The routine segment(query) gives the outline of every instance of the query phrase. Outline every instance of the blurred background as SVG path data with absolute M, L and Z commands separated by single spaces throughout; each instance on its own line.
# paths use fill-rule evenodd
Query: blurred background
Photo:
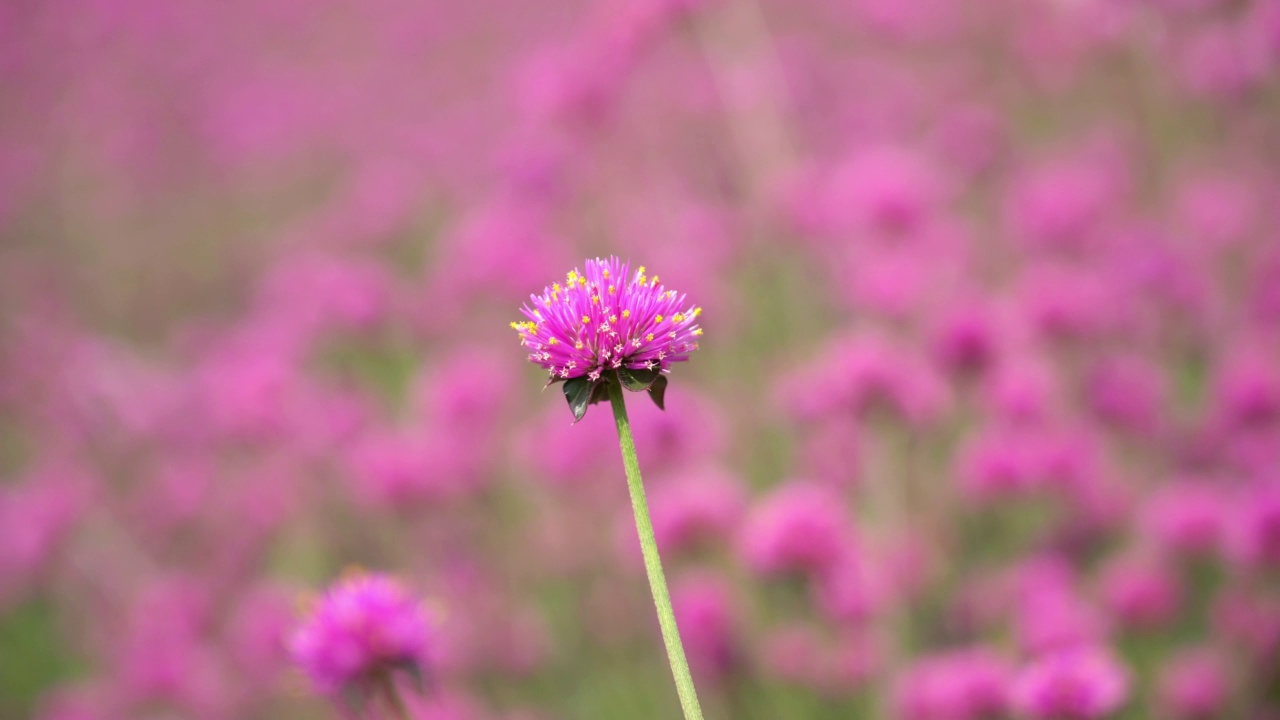
M 1280 706 L 1280 3 L 1268 0 L 656 0 L 501 2 L 234 0 L 9 0 L 0 12 L 0 718 L 86 720 L 338 717 L 290 665 L 281 641 L 296 621 L 295 596 L 322 589 L 348 564 L 398 574 L 442 614 L 434 691 L 411 709 L 428 720 L 671 719 L 678 711 L 642 569 L 612 421 L 600 406 L 578 424 L 508 329 L 519 305 L 589 257 L 617 253 L 704 306 L 702 349 L 672 374 L 665 414 L 632 395 L 640 458 L 682 630 L 708 718 L 970 720 L 1008 718 L 1277 718 Z

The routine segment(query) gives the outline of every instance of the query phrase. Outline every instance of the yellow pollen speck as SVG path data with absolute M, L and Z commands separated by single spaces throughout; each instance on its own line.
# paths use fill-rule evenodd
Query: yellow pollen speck
M 610 277 L 610 273 L 608 269 L 607 268 L 602 271 L 603 278 L 607 279 Z
M 599 304 L 599 300 L 600 300 L 598 295 L 596 295 L 592 297 L 592 303 L 595 304 Z
M 631 313 L 629 309 L 627 309 L 623 311 L 622 316 L 624 318 L 629 318 Z
M 561 289 L 561 285 L 558 283 L 553 283 L 552 290 L 553 288 L 553 294 L 558 293 Z
M 616 315 L 611 315 L 609 319 L 610 323 L 616 323 L 618 320 L 618 316 Z
M 686 316 L 682 313 L 678 313 L 673 316 L 673 320 L 678 323 L 685 322 Z
M 510 322 L 510 327 L 513 329 L 519 330 L 520 328 L 520 324 L 514 321 Z
M 644 276 L 646 272 L 646 267 L 642 265 L 638 267 L 638 272 L 640 276 Z
M 651 285 L 656 287 L 658 285 L 659 281 L 659 276 L 655 275 L 653 277 L 651 281 Z
M 608 289 L 609 294 L 616 294 L 616 288 L 614 285 L 610 285 L 609 284 Z
M 586 315 L 582 315 L 582 322 L 585 324 L 590 322 L 590 317 Z
M 696 336 L 700 336 L 703 335 L 703 328 L 699 328 L 695 330 L 693 334 Z
M 655 324 L 656 323 L 660 323 L 664 320 L 664 316 L 660 315 L 656 315 L 654 319 Z
M 548 344 L 553 345 L 557 344 L 558 340 L 554 337 L 550 337 L 548 340 Z
M 584 343 L 580 340 L 575 343 L 575 349 L 580 350 L 584 349 Z
M 654 340 L 654 336 L 655 337 L 653 333 L 650 333 L 646 335 L 646 340 L 650 341 Z
M 586 281 L 585 278 L 581 276 L 577 278 L 578 286 L 582 286 L 586 285 Z
M 542 319 L 542 315 L 540 312 L 535 310 L 534 314 L 537 318 L 541 320 Z
M 698 317 L 701 313 L 703 308 L 699 307 L 695 307 L 693 311 L 692 312 L 693 317 Z

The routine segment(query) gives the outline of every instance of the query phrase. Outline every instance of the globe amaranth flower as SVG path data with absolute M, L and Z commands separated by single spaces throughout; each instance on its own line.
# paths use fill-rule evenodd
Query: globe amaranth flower
M 702 330 L 696 321 L 702 310 L 686 303 L 686 296 L 663 286 L 657 276 L 648 277 L 643 266 L 633 273 L 628 265 L 613 257 L 585 261 L 585 273 L 576 269 L 568 273 L 564 284 L 554 283 L 520 309 L 527 320 L 510 324 L 530 352 L 529 360 L 549 371 L 550 383 L 565 382 L 564 392 L 577 421 L 584 416 L 588 405 L 608 398 L 607 383 L 618 382 L 631 391 L 648 390 L 652 399 L 661 408 L 669 370 L 673 363 L 687 361 L 691 352 L 697 349 Z
M 1025 668 L 1016 680 L 1013 689 L 1014 703 L 1024 716 L 1036 720 L 1097 720 L 1111 715 L 1123 705 L 1127 698 L 1130 685 L 1128 671 L 1106 650 L 1099 647 L 1081 647 L 1048 655 Z
M 434 624 L 426 607 L 395 579 L 383 574 L 350 571 L 314 603 L 287 641 L 291 657 L 322 693 L 338 697 L 357 708 L 371 697 L 389 687 L 396 672 L 403 671 L 420 687 L 423 673 L 429 663 Z

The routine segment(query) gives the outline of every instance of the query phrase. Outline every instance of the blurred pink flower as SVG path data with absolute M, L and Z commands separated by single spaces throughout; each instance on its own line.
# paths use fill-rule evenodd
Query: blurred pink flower
M 1087 720 L 1106 717 L 1118 710 L 1126 702 L 1129 692 L 1129 672 L 1104 648 L 1087 647 L 1051 654 L 1033 662 L 1020 672 L 1015 682 L 1013 691 L 1014 705 L 1029 718 L 1048 720 Z
M 433 621 L 420 600 L 414 597 L 397 581 L 385 575 L 359 573 L 337 581 L 303 618 L 288 638 L 289 653 L 320 692 L 337 696 L 352 688 L 367 697 L 382 690 L 371 683 L 402 670 L 416 676 L 426 673 L 437 649 L 432 646 Z
M 803 480 L 791 480 L 777 488 L 756 502 L 740 531 L 739 540 L 742 555 L 750 570 L 765 576 L 789 573 L 801 573 L 820 577 L 835 568 L 854 548 L 854 537 L 850 514 L 840 496 L 832 488 Z

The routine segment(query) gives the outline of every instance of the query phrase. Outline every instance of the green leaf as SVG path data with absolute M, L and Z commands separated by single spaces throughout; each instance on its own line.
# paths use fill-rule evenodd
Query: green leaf
M 661 410 L 665 410 L 664 401 L 665 391 L 668 384 L 667 376 L 659 374 L 659 375 L 648 388 L 649 394 L 655 405 Z
M 636 392 L 648 389 L 656 380 L 660 376 L 660 372 L 656 370 L 633 369 L 625 368 L 618 369 L 618 375 L 624 387 L 631 391 Z
M 563 392 L 575 418 L 575 423 L 585 416 L 593 390 L 593 384 L 584 375 L 564 381 Z
M 410 660 L 406 660 L 393 665 L 398 669 L 406 673 L 409 677 L 411 686 L 418 695 L 422 695 L 426 694 L 426 681 L 422 667 L 416 661 Z
M 340 697 L 343 704 L 350 713 L 358 716 L 362 715 L 367 704 L 368 699 L 364 689 L 358 682 L 353 681 L 343 684 L 340 688 Z
M 610 401 L 608 386 L 607 381 L 599 381 L 594 384 L 589 404 L 593 404 Z

